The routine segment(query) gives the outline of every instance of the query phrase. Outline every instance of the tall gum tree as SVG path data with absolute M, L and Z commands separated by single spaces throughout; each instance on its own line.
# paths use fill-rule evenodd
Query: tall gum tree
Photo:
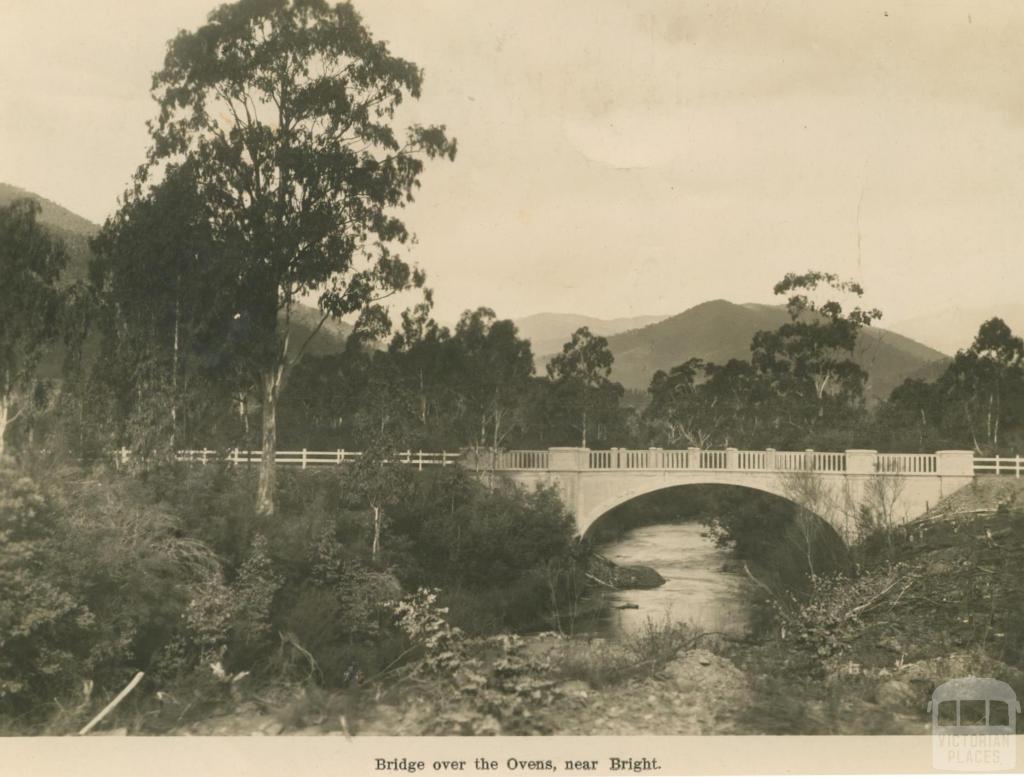
M 32 383 L 43 348 L 56 337 L 62 296 L 56 284 L 67 262 L 67 255 L 61 242 L 53 238 L 38 221 L 40 207 L 37 202 L 21 198 L 0 209 L 0 459 L 5 454 L 5 437 L 9 425 L 24 409 L 25 403 L 16 406 L 23 393 Z
M 392 55 L 384 43 L 375 41 L 350 3 L 331 5 L 323 0 L 242 0 L 217 8 L 199 30 L 182 32 L 170 42 L 163 69 L 153 76 L 153 94 L 160 107 L 158 117 L 150 123 L 151 149 L 135 183 L 141 189 L 168 164 L 188 160 L 196 171 L 202 195 L 211 208 L 211 224 L 222 262 L 232 263 L 232 282 L 223 292 L 233 297 L 238 331 L 246 333 L 240 346 L 262 400 L 262 449 L 257 504 L 262 513 L 274 512 L 277 402 L 288 370 L 302 355 L 306 342 L 293 349 L 288 336 L 292 309 L 303 298 L 316 297 L 323 319 L 359 313 L 363 321 L 382 322 L 381 299 L 423 283 L 423 276 L 396 252 L 411 236 L 394 212 L 412 199 L 427 158 L 455 157 L 456 146 L 443 127 L 415 125 L 396 130 L 396 110 L 407 97 L 419 98 L 423 75 L 417 65 Z
M 553 357 L 547 366 L 549 379 L 568 388 L 580 417 L 581 447 L 587 447 L 588 414 L 601 391 L 613 394 L 613 404 L 617 405 L 618 398 L 622 393 L 622 388 L 611 382 L 610 376 L 614 358 L 606 338 L 592 334 L 585 325 L 575 331 L 560 353 Z
M 853 359 L 859 332 L 883 315 L 876 309 L 863 309 L 855 303 L 865 293 L 859 284 L 830 273 L 811 270 L 803 274 L 789 273 L 773 287 L 775 295 L 788 295 L 787 305 L 790 321 L 773 331 L 756 332 L 751 345 L 752 363 L 777 396 L 778 412 L 805 433 L 825 423 L 827 408 L 836 413 L 862 403 L 867 374 Z M 852 308 L 845 310 L 840 298 L 854 300 Z

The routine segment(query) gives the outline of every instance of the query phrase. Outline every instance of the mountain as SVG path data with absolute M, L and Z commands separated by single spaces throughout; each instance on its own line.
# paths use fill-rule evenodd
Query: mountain
M 723 300 L 715 300 L 698 305 L 679 314 L 641 328 L 613 335 L 607 339 L 615 358 L 612 377 L 627 388 L 646 390 L 655 371 L 669 369 L 693 357 L 724 364 L 731 358 L 748 359 L 751 339 L 758 330 L 774 330 L 789 319 L 785 307 L 756 304 L 737 304 Z M 927 374 L 939 366 L 927 367 L 944 360 L 944 354 L 900 334 L 875 327 L 863 329 L 854 358 L 870 374 L 866 392 L 873 398 L 884 398 L 909 375 Z
M 15 199 L 28 198 L 36 200 L 40 206 L 39 222 L 47 227 L 49 231 L 63 240 L 69 255 L 69 261 L 61 280 L 68 283 L 83 279 L 87 276 L 88 266 L 92 253 L 88 245 L 89 241 L 99 230 L 99 226 L 72 212 L 60 205 L 33 193 L 12 185 L 0 182 L 0 207 L 4 207 Z
M 530 340 L 535 355 L 550 354 L 560 352 L 563 345 L 571 339 L 571 335 L 579 328 L 585 326 L 594 334 L 606 337 L 630 330 L 644 327 L 662 320 L 668 316 L 651 315 L 605 319 L 567 313 L 539 313 L 514 320 L 520 336 Z
M 969 347 L 983 322 L 993 317 L 1001 317 L 1016 335 L 1024 334 L 1024 304 L 1016 303 L 1003 303 L 985 307 L 963 308 L 952 308 L 935 313 L 898 322 L 891 327 L 895 331 L 928 345 L 948 355 L 955 354 L 957 350 Z

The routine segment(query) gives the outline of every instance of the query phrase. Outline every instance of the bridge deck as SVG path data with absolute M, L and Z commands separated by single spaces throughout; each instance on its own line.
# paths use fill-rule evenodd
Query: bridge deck
M 418 467 L 447 466 L 458 463 L 475 468 L 515 472 L 538 471 L 669 471 L 682 470 L 757 472 L 808 472 L 842 474 L 898 473 L 904 475 L 957 475 L 993 474 L 1021 476 L 1024 466 L 1023 457 L 975 457 L 971 451 L 941 451 L 934 453 L 881 453 L 871 450 L 849 450 L 841 452 L 721 449 L 705 450 L 694 448 L 672 450 L 659 448 L 594 450 L 583 448 L 552 448 L 543 450 L 432 452 L 406 450 L 396 455 L 396 462 Z M 277 450 L 275 460 L 280 465 L 307 467 L 341 465 L 353 462 L 361 456 L 361 452 L 341 449 L 322 451 L 304 450 Z M 224 450 L 200 449 L 178 451 L 177 460 L 200 462 L 226 461 L 235 464 L 257 463 L 262 460 L 262 451 L 233 448 Z M 127 461 L 130 453 L 124 449 L 118 452 L 119 461 Z

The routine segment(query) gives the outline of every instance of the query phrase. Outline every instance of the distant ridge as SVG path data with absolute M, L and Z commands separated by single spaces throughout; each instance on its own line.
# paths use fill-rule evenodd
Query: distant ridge
M 0 182 L 0 207 L 6 206 L 15 199 L 26 198 L 32 199 L 40 204 L 39 222 L 43 224 L 54 234 L 63 240 L 69 255 L 69 263 L 62 277 L 64 282 L 69 283 L 84 279 L 87 275 L 89 262 L 92 256 L 88 241 L 99 231 L 100 227 L 56 203 L 34 193 L 13 185 Z
M 564 343 L 569 341 L 573 332 L 584 326 L 588 327 L 593 334 L 605 337 L 627 331 L 644 327 L 665 319 L 668 315 L 646 315 L 606 319 L 570 313 L 555 313 L 545 312 L 514 319 L 520 336 L 530 340 L 533 346 L 535 356 L 560 352 Z
M 615 359 L 612 377 L 630 389 L 646 390 L 655 371 L 669 369 L 693 357 L 722 364 L 733 358 L 750 359 L 750 343 L 755 331 L 775 329 L 789 319 L 784 307 L 752 303 L 738 304 L 719 299 L 700 304 L 676 315 L 638 329 L 620 333 L 607 338 Z M 867 394 L 874 399 L 887 397 L 891 390 L 909 376 L 928 373 L 928 365 L 943 362 L 944 354 L 900 334 L 876 327 L 863 329 L 854 357 L 869 374 Z

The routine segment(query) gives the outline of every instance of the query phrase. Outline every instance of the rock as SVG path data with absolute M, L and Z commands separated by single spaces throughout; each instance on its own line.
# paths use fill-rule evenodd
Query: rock
M 877 643 L 878 647 L 897 653 L 903 653 L 904 649 L 900 642 L 893 637 L 885 637 Z
M 91 732 L 93 736 L 128 736 L 128 730 L 125 726 L 113 729 L 96 731 Z
M 591 689 L 588 683 L 582 680 L 569 680 L 561 683 L 556 686 L 558 691 L 569 697 L 579 697 L 586 698 Z
M 942 560 L 929 561 L 926 568 L 926 574 L 939 576 L 948 574 L 954 571 L 954 565 L 948 561 Z
M 262 733 L 269 736 L 277 736 L 283 731 L 284 727 L 282 724 L 276 721 L 272 721 L 263 725 L 261 728 Z
M 876 690 L 876 699 L 879 704 L 891 709 L 924 710 L 928 699 L 910 683 L 904 680 L 893 680 L 883 682 Z
M 653 568 L 641 565 L 619 566 L 613 577 L 613 584 L 620 588 L 631 589 L 647 589 L 659 587 L 667 581 Z
M 662 585 L 667 581 L 657 571 L 650 567 L 639 565 L 621 566 L 598 554 L 593 554 L 588 561 L 588 573 L 598 581 L 619 589 L 644 589 L 655 588 Z
M 682 655 L 665 666 L 663 672 L 674 685 L 680 698 L 686 700 L 682 710 L 706 710 L 708 714 L 702 714 L 686 724 L 685 731 L 692 734 L 715 733 L 729 733 L 734 724 L 731 715 L 746 708 L 749 703 L 749 683 L 743 672 L 730 661 L 705 649 L 695 649 Z

